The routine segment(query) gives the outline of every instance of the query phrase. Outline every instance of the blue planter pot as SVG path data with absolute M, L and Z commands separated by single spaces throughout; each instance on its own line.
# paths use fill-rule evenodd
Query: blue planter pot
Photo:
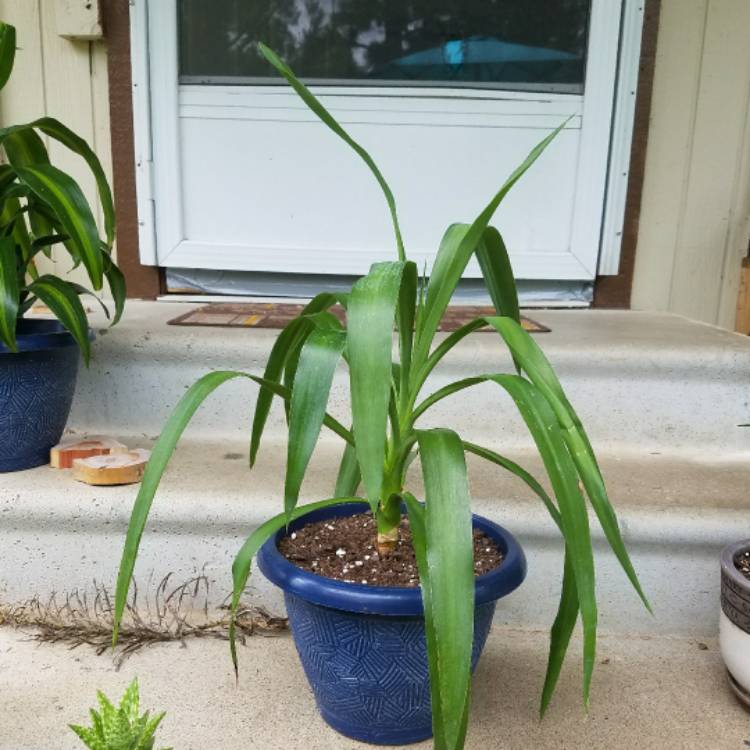
M 348 737 L 375 744 L 399 745 L 424 740 L 432 735 L 429 681 L 421 593 L 420 588 L 378 587 L 336 581 L 301 570 L 281 555 L 277 545 L 284 532 L 280 532 L 265 543 L 258 554 L 258 567 L 270 581 L 282 588 L 294 641 L 323 718 L 335 729 Z M 504 556 L 502 566 L 476 579 L 476 601 L 472 668 L 476 667 L 490 628 L 497 600 L 517 588 L 525 578 L 526 564 L 522 549 L 511 534 L 499 526 L 479 516 L 474 516 L 474 526 L 496 541 Z M 311 513 L 290 524 L 290 532 L 310 522 L 364 512 L 369 506 L 358 503 L 347 503 Z
M 18 353 L 13 353 L 0 343 L 0 473 L 30 468 L 48 463 L 50 450 L 60 439 L 68 417 L 76 383 L 79 355 L 79 348 L 73 338 L 56 320 L 20 320 L 17 333 Z

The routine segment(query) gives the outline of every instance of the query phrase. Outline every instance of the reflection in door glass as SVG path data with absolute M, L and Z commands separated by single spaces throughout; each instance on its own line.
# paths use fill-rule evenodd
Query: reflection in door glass
M 583 89 L 590 0 L 179 0 L 180 74 L 182 83 L 274 83 L 268 64 L 257 53 L 254 42 L 263 41 L 280 53 L 300 77 L 320 84 L 463 86 L 580 93 Z

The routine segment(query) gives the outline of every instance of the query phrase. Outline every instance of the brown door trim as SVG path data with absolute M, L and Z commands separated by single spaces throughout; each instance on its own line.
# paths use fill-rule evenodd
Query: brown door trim
M 107 43 L 111 140 L 114 196 L 117 219 L 117 261 L 126 278 L 128 297 L 145 298 L 154 298 L 161 293 L 163 284 L 162 269 L 140 264 L 138 244 L 138 221 L 135 180 L 135 167 L 129 17 L 129 0 L 102 0 L 102 9 L 105 38 Z
M 613 276 L 597 276 L 594 288 L 593 307 L 629 308 L 632 288 L 645 166 L 657 41 L 661 0 L 646 0 L 644 15 L 639 72 L 625 211 L 621 247 L 619 273 Z

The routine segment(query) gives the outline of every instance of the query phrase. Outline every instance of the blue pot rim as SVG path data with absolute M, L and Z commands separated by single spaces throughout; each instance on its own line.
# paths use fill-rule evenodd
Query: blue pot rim
M 278 550 L 278 541 L 286 534 L 283 529 L 266 541 L 259 551 L 257 558 L 258 567 L 269 580 L 286 592 L 318 605 L 354 613 L 394 616 L 423 616 L 421 588 L 382 587 L 338 581 L 305 571 L 288 561 Z M 482 531 L 495 541 L 504 555 L 503 563 L 496 569 L 477 578 L 475 584 L 475 604 L 479 605 L 494 601 L 514 591 L 526 577 L 526 561 L 522 548 L 512 534 L 502 527 L 478 515 L 473 515 L 473 527 Z M 350 502 L 313 511 L 290 523 L 290 532 L 308 523 L 335 517 L 353 515 L 370 509 L 367 503 Z
M 66 328 L 58 320 L 42 319 L 22 319 L 19 323 L 17 334 L 17 341 L 18 353 L 40 351 L 71 346 L 77 346 L 77 342 Z M 12 356 L 16 354 L 0 342 L 0 355 L 8 355 Z M 90 330 L 88 336 L 90 340 L 94 339 L 94 332 Z

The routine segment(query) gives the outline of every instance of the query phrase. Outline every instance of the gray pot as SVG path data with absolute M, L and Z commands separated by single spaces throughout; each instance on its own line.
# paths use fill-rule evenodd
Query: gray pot
M 721 601 L 720 624 L 720 645 L 723 658 L 729 672 L 730 684 L 740 700 L 750 707 L 750 581 L 737 568 L 735 562 L 740 554 L 750 550 L 750 539 L 730 545 L 724 549 L 721 556 Z

